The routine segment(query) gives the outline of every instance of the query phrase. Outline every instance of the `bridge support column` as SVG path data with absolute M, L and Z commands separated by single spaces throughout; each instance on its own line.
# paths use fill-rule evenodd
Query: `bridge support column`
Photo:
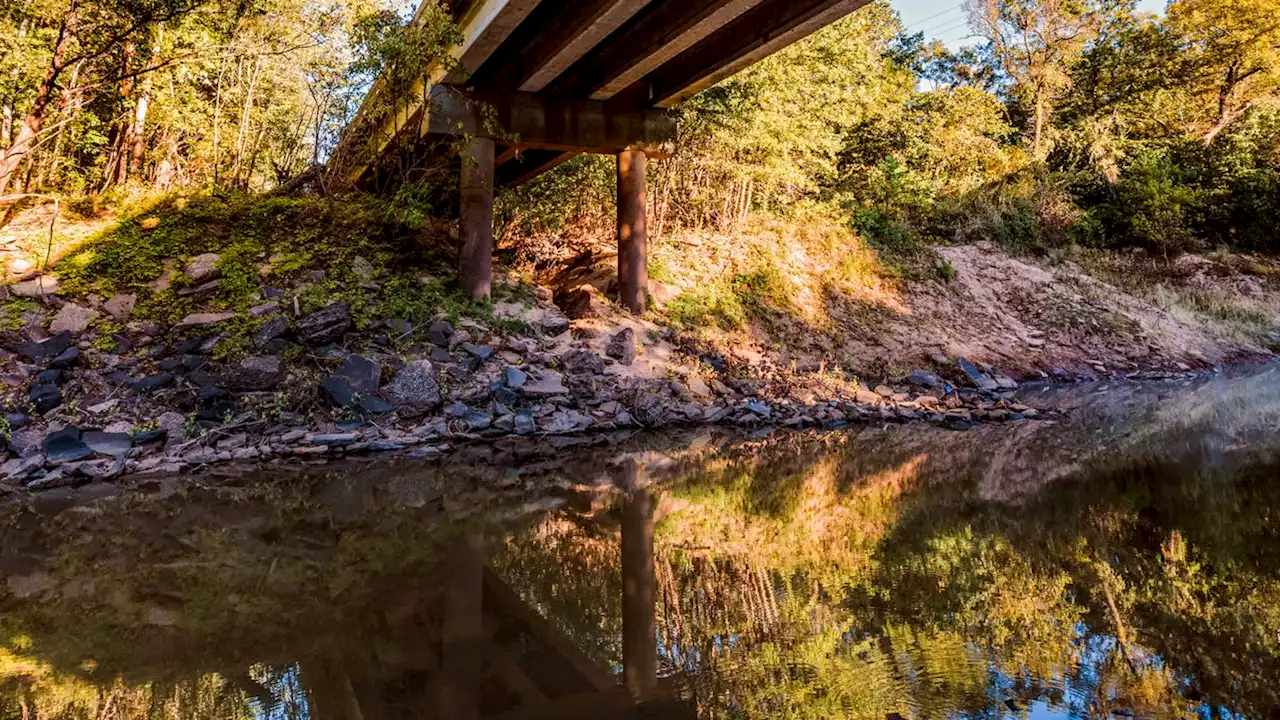
M 623 582 L 623 647 L 624 685 L 638 703 L 656 699 L 658 662 L 655 611 L 655 572 L 652 501 L 647 491 L 639 487 L 643 470 L 636 459 L 626 459 L 623 464 L 617 483 L 630 493 L 622 509 L 621 528 L 621 566 Z
M 639 314 L 645 310 L 648 288 L 647 265 L 646 174 L 647 157 L 642 150 L 629 149 L 619 153 L 617 163 L 617 226 L 619 299 L 621 304 L 633 313 Z
M 460 232 L 461 246 L 459 262 L 459 284 L 463 293 L 474 300 L 487 299 L 490 294 L 492 275 L 495 142 L 491 139 L 477 137 L 468 141 L 462 159 L 460 178 Z

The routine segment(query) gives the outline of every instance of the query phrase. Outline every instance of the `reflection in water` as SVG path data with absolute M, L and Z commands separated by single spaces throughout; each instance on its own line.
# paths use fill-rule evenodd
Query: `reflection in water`
M 471 449 L 445 464 L 361 464 L 282 477 L 155 480 L 132 491 L 98 485 L 6 501 L 0 519 L 0 718 L 552 718 L 703 717 L 707 718 L 1182 717 L 1269 717 L 1280 713 L 1280 483 L 1280 377 L 1274 372 L 1188 387 L 1127 386 L 1048 399 L 1068 411 L 1069 422 L 983 427 L 964 434 L 915 425 L 740 441 L 705 429 L 682 435 L 620 437 L 588 447 Z

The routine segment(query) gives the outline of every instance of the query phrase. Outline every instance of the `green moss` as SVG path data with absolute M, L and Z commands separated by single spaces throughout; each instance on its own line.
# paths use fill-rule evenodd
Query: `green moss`
M 24 326 L 23 313 L 39 310 L 39 306 L 35 301 L 25 298 L 16 298 L 0 302 L 0 332 L 15 332 Z

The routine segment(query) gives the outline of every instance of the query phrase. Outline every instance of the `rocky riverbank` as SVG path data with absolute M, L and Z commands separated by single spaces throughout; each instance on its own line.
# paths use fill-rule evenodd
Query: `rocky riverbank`
M 903 378 L 869 387 L 831 374 L 795 372 L 764 359 L 750 365 L 733 364 L 715 355 L 678 353 L 649 323 L 629 318 L 570 320 L 543 290 L 531 301 L 504 309 L 518 320 L 498 330 L 476 320 L 435 320 L 421 328 L 391 317 L 357 331 L 350 307 L 338 302 L 304 314 L 289 294 L 269 289 L 247 315 L 258 320 L 247 355 L 219 359 L 218 350 L 236 313 L 193 313 L 169 327 L 130 318 L 136 295 L 64 299 L 48 277 L 8 287 L 10 294 L 33 299 L 18 318 L 20 327 L 6 334 L 0 356 L 6 385 L 5 460 L 0 475 L 7 487 L 39 490 L 126 475 L 173 473 L 222 462 L 315 461 L 362 453 L 405 453 L 420 457 L 446 453 L 457 444 L 513 436 L 549 436 L 566 445 L 581 435 L 621 429 L 717 424 L 748 428 L 789 427 L 835 428 L 849 423 L 923 421 L 963 430 L 975 423 L 1029 420 L 1041 413 L 1012 397 L 1018 383 L 1006 374 L 959 359 L 950 372 L 916 371 Z M 217 258 L 195 257 L 185 267 L 189 288 L 217 280 Z
M 742 274 L 707 247 L 737 247 L 729 242 L 703 245 L 697 259 L 664 257 L 682 244 L 668 241 L 655 253 L 654 311 L 634 318 L 611 303 L 614 260 L 591 250 L 566 259 L 540 255 L 501 269 L 491 303 L 474 304 L 451 292 L 448 274 L 454 255 L 445 226 L 433 245 L 426 231 L 390 221 L 383 205 L 312 198 L 172 199 L 94 232 L 70 234 L 55 245 L 53 271 L 36 277 L 32 264 L 0 288 L 0 379 L 4 382 L 0 487 L 37 490 L 144 473 L 179 473 L 216 463 L 314 463 L 360 453 L 399 453 L 428 457 L 504 437 L 533 437 L 564 446 L 612 431 L 712 424 L 745 429 L 839 427 L 851 424 L 920 421 L 962 431 L 977 423 L 1030 421 L 1055 414 L 1023 404 L 1018 383 L 1194 374 L 1241 360 L 1271 357 L 1280 340 L 1280 272 L 1259 261 L 1186 261 L 1177 282 L 1129 292 L 1097 279 L 1074 263 L 1041 266 L 981 245 L 937 249 L 951 275 L 891 279 L 862 264 L 857 286 L 810 267 L 830 246 L 800 246 L 767 282 L 723 282 Z M 769 247 L 794 247 L 781 235 Z M 1111 275 L 1132 278 L 1131 264 Z

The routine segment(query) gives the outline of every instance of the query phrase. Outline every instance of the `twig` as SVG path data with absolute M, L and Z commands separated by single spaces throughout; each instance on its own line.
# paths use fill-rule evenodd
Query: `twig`
M 15 202 L 25 199 L 35 198 L 50 201 L 54 204 L 54 213 L 50 221 L 48 241 L 44 261 L 42 267 L 45 273 L 48 269 L 48 265 L 51 255 L 57 219 L 60 213 L 60 201 L 56 196 L 31 193 L 23 193 L 14 195 L 0 196 L 0 203 Z
M 220 428 L 214 429 L 177 447 L 172 454 L 180 453 L 193 444 L 198 443 L 212 436 L 226 436 L 231 431 L 267 423 L 266 419 L 258 419 Z

